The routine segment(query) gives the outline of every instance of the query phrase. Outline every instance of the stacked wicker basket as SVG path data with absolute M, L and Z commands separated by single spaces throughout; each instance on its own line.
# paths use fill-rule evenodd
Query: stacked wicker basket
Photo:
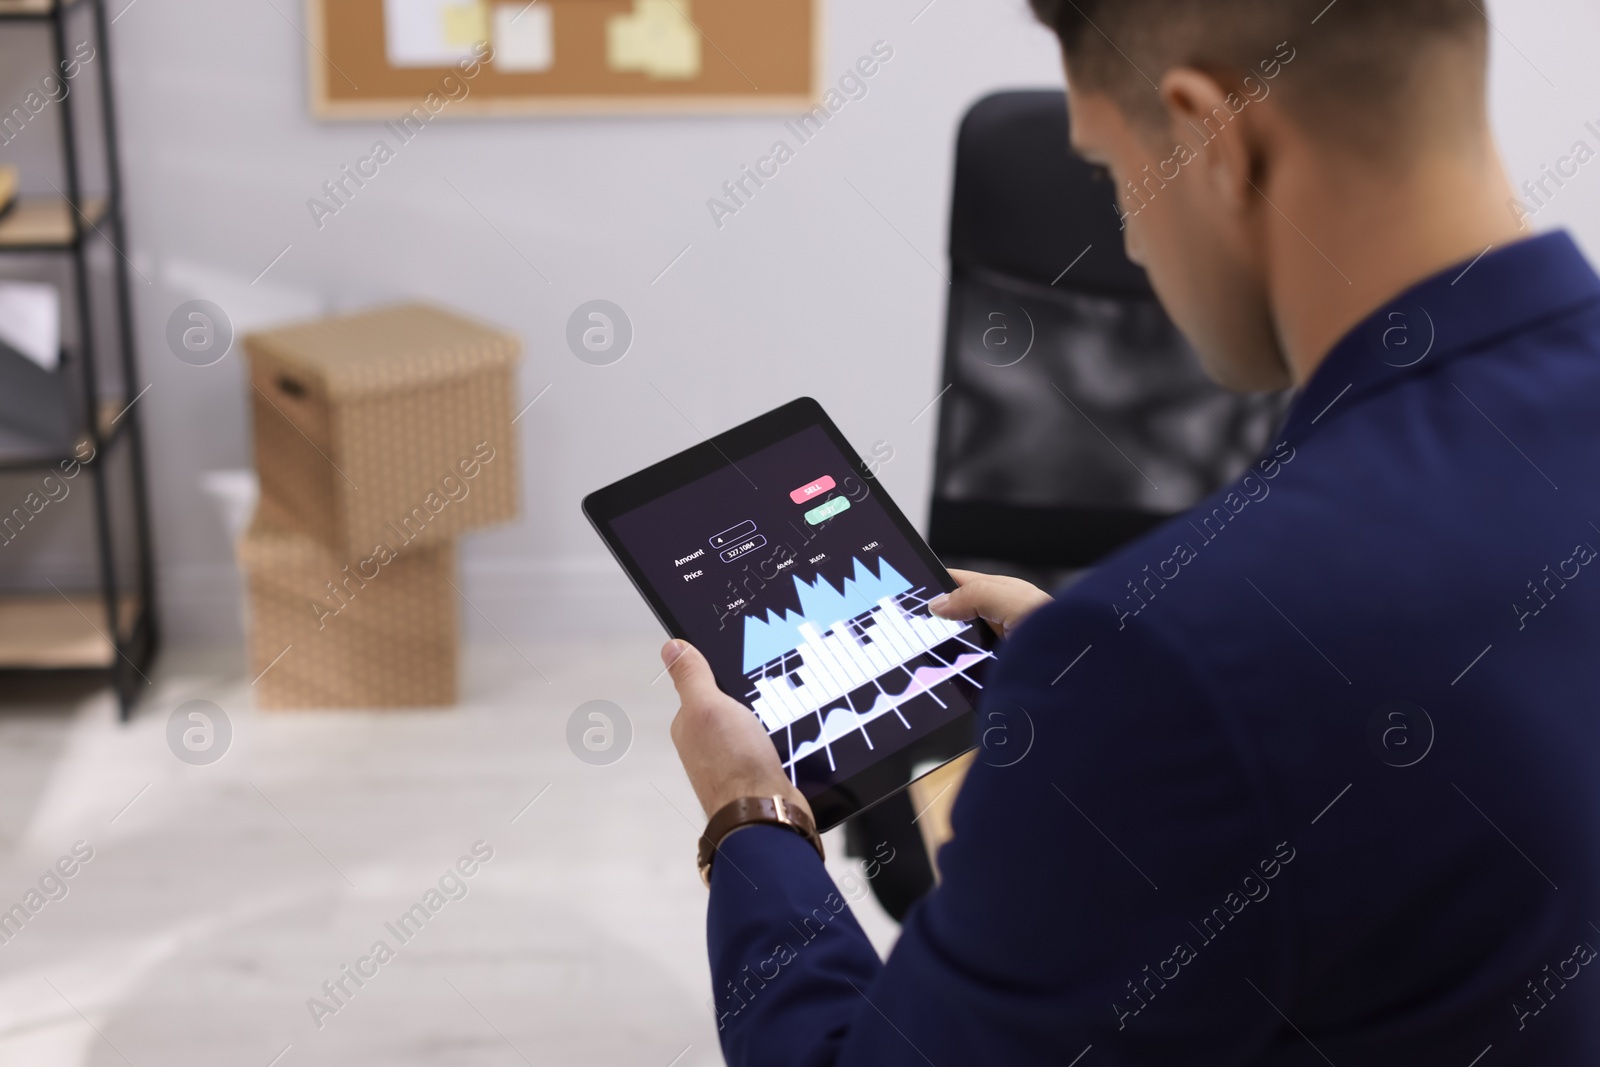
M 245 339 L 252 389 L 255 455 L 262 497 L 255 519 L 238 546 L 249 588 L 251 673 L 259 707 L 299 708 L 445 705 L 456 700 L 457 658 L 455 539 L 462 532 L 510 519 L 517 513 L 517 467 L 511 424 L 518 341 L 510 335 L 429 306 L 410 304 L 252 334 Z

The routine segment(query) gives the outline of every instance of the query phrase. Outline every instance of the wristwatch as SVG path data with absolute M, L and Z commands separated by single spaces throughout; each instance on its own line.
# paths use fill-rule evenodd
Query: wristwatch
M 783 826 L 807 839 L 816 850 L 820 858 L 825 858 L 823 844 L 810 815 L 778 795 L 742 797 L 729 802 L 712 815 L 703 834 L 699 839 L 698 864 L 702 879 L 709 889 L 712 862 L 723 839 L 734 830 L 744 826 L 763 823 Z

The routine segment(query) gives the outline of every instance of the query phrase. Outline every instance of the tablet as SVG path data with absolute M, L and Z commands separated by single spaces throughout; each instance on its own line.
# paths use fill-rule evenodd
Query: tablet
M 975 707 L 997 640 L 987 625 L 942 620 L 928 613 L 927 600 L 955 588 L 955 582 L 815 400 L 803 397 L 587 496 L 585 514 L 669 633 L 692 643 L 707 657 L 720 688 L 752 710 L 768 733 L 791 780 L 809 799 L 820 828 L 831 828 L 976 745 Z

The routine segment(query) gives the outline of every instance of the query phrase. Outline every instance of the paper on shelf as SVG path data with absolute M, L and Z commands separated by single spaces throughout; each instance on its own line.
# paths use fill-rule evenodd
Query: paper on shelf
M 386 56 L 391 67 L 443 67 L 476 57 L 471 47 L 477 42 L 489 39 L 487 0 L 383 0 Z
M 635 0 L 632 14 L 612 16 L 607 23 L 607 63 L 613 70 L 629 72 L 637 71 L 658 79 L 690 79 L 699 75 L 701 68 L 700 35 L 690 19 L 689 0 Z
M 9 281 L 0 281 L 0 340 L 24 355 L 47 371 L 54 371 L 60 358 L 60 293 L 50 284 Z
M 550 69 L 553 63 L 553 11 L 548 0 L 516 0 L 516 2 L 496 4 L 493 15 L 493 50 L 492 65 L 496 70 L 507 73 L 541 72 Z

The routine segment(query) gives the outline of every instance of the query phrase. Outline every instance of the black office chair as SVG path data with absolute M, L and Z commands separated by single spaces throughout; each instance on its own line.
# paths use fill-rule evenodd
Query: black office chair
M 948 565 L 1016 575 L 1052 589 L 1122 545 L 1238 476 L 1267 442 L 1286 407 L 1287 397 L 1228 394 L 1205 377 L 1191 349 L 1162 310 L 1142 269 L 1126 258 L 1112 184 L 1070 151 L 1065 97 L 1060 91 L 1015 91 L 992 94 L 972 106 L 959 129 L 950 231 L 951 276 L 929 535 L 930 544 Z M 848 824 L 849 853 L 866 856 L 883 840 L 894 845 L 896 858 L 871 882 L 880 901 L 897 920 L 933 883 L 932 867 L 924 862 L 909 798 L 904 792 Z
M 1112 184 L 1070 151 L 1064 94 L 1053 90 L 991 94 L 970 108 L 959 133 L 950 238 L 951 276 L 939 426 L 929 537 L 940 557 L 1057 576 L 1090 566 L 1103 556 L 1235 478 L 1261 449 L 1283 413 L 1287 397 L 1233 395 L 1212 383 L 1157 301 L 1144 272 L 1125 257 Z

